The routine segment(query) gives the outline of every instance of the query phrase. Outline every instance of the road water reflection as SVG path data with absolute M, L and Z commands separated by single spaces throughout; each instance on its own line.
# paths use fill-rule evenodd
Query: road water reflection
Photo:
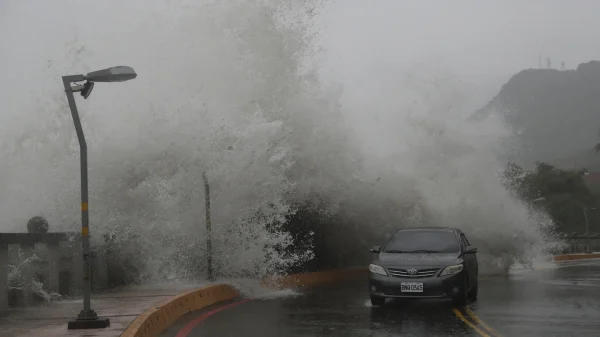
M 366 336 L 371 337 L 414 336 L 476 336 L 489 337 L 512 336 L 542 337 L 559 336 L 600 336 L 600 305 L 597 300 L 600 296 L 600 261 L 592 261 L 585 263 L 565 264 L 558 268 L 532 271 L 504 277 L 491 277 L 480 282 L 479 300 L 465 307 L 455 308 L 450 301 L 439 300 L 405 301 L 388 300 L 384 307 L 374 307 L 370 305 L 366 279 L 314 289 L 298 296 L 270 299 L 255 299 L 209 317 L 190 332 L 189 337 L 207 336 L 318 337 Z M 196 313 L 183 319 L 162 336 L 173 336 L 190 321 L 203 313 Z

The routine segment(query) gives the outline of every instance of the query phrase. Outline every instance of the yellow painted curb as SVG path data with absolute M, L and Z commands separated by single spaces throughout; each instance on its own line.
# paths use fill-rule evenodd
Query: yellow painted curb
M 154 337 L 174 323 L 177 319 L 190 312 L 202 309 L 216 303 L 233 299 L 240 296 L 239 292 L 232 286 L 223 284 L 217 284 L 186 292 L 164 301 L 152 307 L 137 317 L 120 336 L 125 337 Z M 345 269 L 292 275 L 264 280 L 262 285 L 273 289 L 306 287 L 344 280 L 367 274 L 368 269 L 364 268 Z
M 554 262 L 570 261 L 575 260 L 593 259 L 600 258 L 600 253 L 596 253 L 592 254 L 569 254 L 554 256 L 553 259 Z
M 220 302 L 230 300 L 240 296 L 239 292 L 230 285 L 219 284 L 205 287 L 199 289 L 186 292 L 164 301 L 151 308 L 137 317 L 120 336 L 123 337 L 154 337 L 171 325 L 182 316 L 186 314 Z

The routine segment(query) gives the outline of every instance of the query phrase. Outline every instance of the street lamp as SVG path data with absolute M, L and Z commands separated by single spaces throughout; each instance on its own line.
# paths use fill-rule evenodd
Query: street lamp
M 62 77 L 64 87 L 80 147 L 81 187 L 82 248 L 83 264 L 83 309 L 76 319 L 68 322 L 68 330 L 82 329 L 107 328 L 110 324 L 109 318 L 99 318 L 94 310 L 91 309 L 91 299 L 90 256 L 88 202 L 88 180 L 87 157 L 87 146 L 80 119 L 78 113 L 73 93 L 78 91 L 86 100 L 93 90 L 95 82 L 121 82 L 133 79 L 137 77 L 136 73 L 131 67 L 125 66 L 118 66 L 88 73 L 87 75 L 70 75 Z M 82 85 L 76 84 L 72 85 L 73 82 L 87 81 Z

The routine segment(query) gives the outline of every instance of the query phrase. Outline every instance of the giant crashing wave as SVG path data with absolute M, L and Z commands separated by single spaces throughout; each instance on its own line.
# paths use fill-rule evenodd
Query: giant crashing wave
M 347 116 L 363 108 L 343 105 L 344 91 L 321 82 L 318 64 L 318 26 L 314 22 L 323 4 L 315 0 L 297 4 L 275 0 L 257 1 L 227 0 L 193 5 L 152 1 L 129 17 L 136 25 L 107 27 L 99 43 L 110 44 L 110 55 L 126 55 L 141 76 L 121 90 L 98 86 L 95 100 L 78 100 L 89 143 L 90 163 L 90 216 L 94 245 L 110 256 L 111 269 L 123 272 L 121 282 L 147 282 L 204 277 L 206 269 L 203 172 L 208 179 L 211 191 L 214 260 L 218 277 L 262 277 L 316 260 L 320 268 L 363 264 L 369 260 L 368 246 L 378 244 L 397 229 L 408 226 L 453 226 L 463 229 L 480 249 L 485 266 L 504 270 L 516 260 L 538 255 L 550 241 L 545 234 L 551 223 L 542 225 L 525 206 L 505 189 L 499 174 L 504 165 L 496 157 L 503 139 L 510 136 L 501 121 L 490 119 L 473 124 L 462 119 L 456 81 L 447 78 L 440 87 L 438 69 L 425 69 L 412 75 L 424 81 L 399 81 L 391 92 L 380 93 L 393 109 L 372 108 L 363 118 L 384 120 L 386 125 L 368 136 L 381 139 L 385 151 L 369 148 L 363 134 L 353 131 L 363 126 Z M 65 100 L 58 86 L 40 93 L 51 97 L 25 111 L 2 133 L 0 195 L 5 229 L 12 231 L 32 215 L 44 215 L 57 230 L 76 230 L 79 217 L 78 147 Z M 89 70 L 101 61 L 94 57 L 94 43 L 74 46 L 46 72 L 50 84 L 64 68 Z M 82 50 L 89 54 L 85 60 L 79 57 Z

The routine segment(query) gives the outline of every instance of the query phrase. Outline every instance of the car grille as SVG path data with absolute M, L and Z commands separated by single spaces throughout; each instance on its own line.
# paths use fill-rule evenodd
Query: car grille
M 412 274 L 409 272 L 410 269 L 387 268 L 391 276 L 405 278 L 422 278 L 431 277 L 437 274 L 440 268 L 417 269 L 415 267 L 416 273 Z

